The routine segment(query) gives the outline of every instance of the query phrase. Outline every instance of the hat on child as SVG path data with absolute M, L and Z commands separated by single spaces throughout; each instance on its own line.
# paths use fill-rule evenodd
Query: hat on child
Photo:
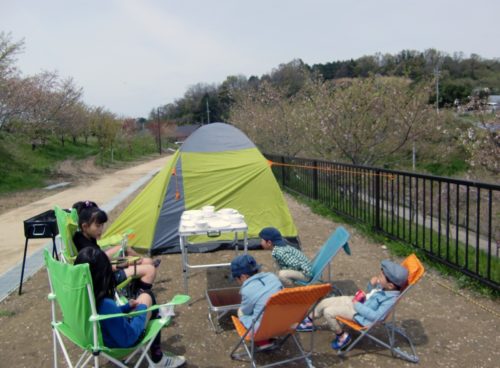
M 267 241 L 272 241 L 273 245 L 280 246 L 285 246 L 286 244 L 285 240 L 283 239 L 281 234 L 279 230 L 273 227 L 267 227 L 263 229 L 259 232 L 259 237 Z
M 408 270 L 404 267 L 400 265 L 389 260 L 383 260 L 381 263 L 382 270 L 388 281 L 401 288 L 407 284 L 408 276 Z
M 258 271 L 261 267 L 252 256 L 245 254 L 246 255 L 241 255 L 234 258 L 231 263 L 231 269 L 232 277 L 235 278 L 239 277 L 244 274 L 252 275 Z

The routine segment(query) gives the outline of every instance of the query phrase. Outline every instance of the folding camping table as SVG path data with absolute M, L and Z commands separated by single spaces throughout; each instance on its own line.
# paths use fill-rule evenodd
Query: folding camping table
M 189 264 L 188 257 L 188 252 L 190 247 L 199 247 L 203 244 L 189 242 L 188 237 L 196 235 L 205 235 L 209 237 L 217 237 L 224 233 L 234 233 L 234 238 L 232 243 L 237 253 L 238 251 L 238 233 L 243 233 L 244 237 L 243 243 L 244 247 L 244 253 L 247 254 L 248 244 L 248 227 L 244 220 L 236 224 L 222 221 L 218 221 L 223 226 L 210 226 L 210 220 L 205 228 L 196 227 L 190 227 L 184 226 L 185 221 L 181 218 L 179 229 L 180 243 L 182 267 L 185 293 L 188 294 L 188 284 L 189 270 L 192 269 L 222 267 L 230 267 L 230 263 L 201 264 L 193 265 Z M 214 225 L 217 225 L 217 221 L 214 220 Z

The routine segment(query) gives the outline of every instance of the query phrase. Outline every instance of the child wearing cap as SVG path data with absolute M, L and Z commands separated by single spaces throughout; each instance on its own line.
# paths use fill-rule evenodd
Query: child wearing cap
M 268 250 L 272 250 L 272 256 L 280 269 L 278 276 L 281 282 L 286 286 L 293 286 L 295 280 L 308 281 L 312 276 L 312 265 L 310 261 L 303 252 L 291 246 L 286 243 L 278 229 L 271 227 L 266 227 L 260 231 L 259 236 L 261 239 L 261 248 Z
M 372 277 L 367 288 L 368 293 L 365 300 L 360 302 L 353 296 L 340 296 L 323 299 L 316 307 L 314 311 L 314 318 L 318 318 L 324 316 L 330 328 L 337 334 L 331 344 L 333 349 L 340 349 L 347 345 L 350 341 L 350 335 L 342 329 L 335 317 L 340 316 L 347 319 L 352 319 L 364 326 L 368 325 L 383 316 L 394 304 L 400 294 L 400 290 L 407 286 L 408 273 L 407 269 L 398 264 L 388 260 L 381 261 L 381 271 L 378 276 Z M 298 331 L 312 331 L 312 322 L 309 317 L 298 326 Z
M 238 310 L 238 316 L 243 325 L 247 328 L 250 327 L 254 319 L 259 318 L 255 326 L 255 331 L 257 330 L 260 321 L 260 315 L 270 297 L 275 293 L 281 290 L 283 286 L 275 274 L 268 272 L 259 272 L 261 267 L 251 255 L 241 255 L 234 258 L 231 263 L 231 272 L 233 277 L 241 287 L 240 292 L 242 298 L 240 307 Z M 263 344 L 256 344 L 262 348 Z

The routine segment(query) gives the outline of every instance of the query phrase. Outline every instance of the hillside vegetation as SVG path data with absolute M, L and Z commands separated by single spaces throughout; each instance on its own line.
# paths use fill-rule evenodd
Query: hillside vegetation
M 78 161 L 94 156 L 96 164 L 105 166 L 116 165 L 121 162 L 134 160 L 157 151 L 156 144 L 153 138 L 148 132 L 134 136 L 133 140 L 125 142 L 119 139 L 114 154 L 114 159 L 112 163 L 109 155 L 100 155 L 100 149 L 97 139 L 93 137 L 89 138 L 86 144 L 84 141 L 68 142 L 63 146 L 58 138 L 50 135 L 43 145 L 38 145 L 34 151 L 27 136 L 0 132 L 0 194 L 12 192 L 26 189 L 39 188 L 55 182 L 59 179 L 57 169 L 59 163 L 68 159 Z
M 77 160 L 95 156 L 97 165 L 108 165 L 120 161 L 127 161 L 157 151 L 156 140 L 160 132 L 149 129 L 135 119 L 121 117 L 101 106 L 89 106 L 83 100 L 83 90 L 69 77 L 63 78 L 56 72 L 43 72 L 25 77 L 17 67 L 16 57 L 23 49 L 23 41 L 14 41 L 9 34 L 0 31 L 0 193 L 40 187 L 56 179 L 58 162 L 65 160 Z
M 261 76 L 229 76 L 219 85 L 197 84 L 189 88 L 183 97 L 174 102 L 154 109 L 154 113 L 178 124 L 207 121 L 206 107 L 210 108 L 210 121 L 228 121 L 243 130 L 263 152 L 406 170 L 411 170 L 445 176 L 456 176 L 496 182 L 500 173 L 499 161 L 491 157 L 500 157 L 500 115 L 487 104 L 490 94 L 500 94 L 500 61 L 496 59 L 489 60 L 473 54 L 468 57 L 460 53 L 450 55 L 431 49 L 424 52 L 405 50 L 395 55 L 379 54 L 359 58 L 355 60 L 335 61 L 311 66 L 298 59 L 280 65 L 269 73 Z

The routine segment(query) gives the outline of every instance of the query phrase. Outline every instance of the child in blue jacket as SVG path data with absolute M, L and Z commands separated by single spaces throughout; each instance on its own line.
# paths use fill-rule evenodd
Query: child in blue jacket
M 368 284 L 367 293 L 365 300 L 358 301 L 354 296 L 344 296 L 332 297 L 324 299 L 317 305 L 314 311 L 314 317 L 317 318 L 324 316 L 330 328 L 337 334 L 331 344 L 333 349 L 340 349 L 347 345 L 351 339 L 349 334 L 344 331 L 336 319 L 336 316 L 354 320 L 365 327 L 386 314 L 396 301 L 402 289 L 407 285 L 408 273 L 407 269 L 398 264 L 388 260 L 381 261 L 381 271 L 379 275 L 372 277 Z M 308 330 L 308 324 L 312 322 L 306 320 L 299 326 L 298 330 Z
M 259 272 L 261 267 L 251 255 L 241 255 L 234 258 L 231 263 L 231 269 L 232 277 L 241 285 L 240 292 L 242 299 L 240 308 L 238 310 L 238 316 L 243 325 L 248 329 L 255 319 L 256 322 L 254 331 L 257 331 L 262 316 L 261 314 L 268 300 L 272 295 L 281 290 L 283 286 L 278 278 L 275 274 L 268 272 Z M 256 344 L 261 350 L 273 345 L 268 340 L 256 342 Z

